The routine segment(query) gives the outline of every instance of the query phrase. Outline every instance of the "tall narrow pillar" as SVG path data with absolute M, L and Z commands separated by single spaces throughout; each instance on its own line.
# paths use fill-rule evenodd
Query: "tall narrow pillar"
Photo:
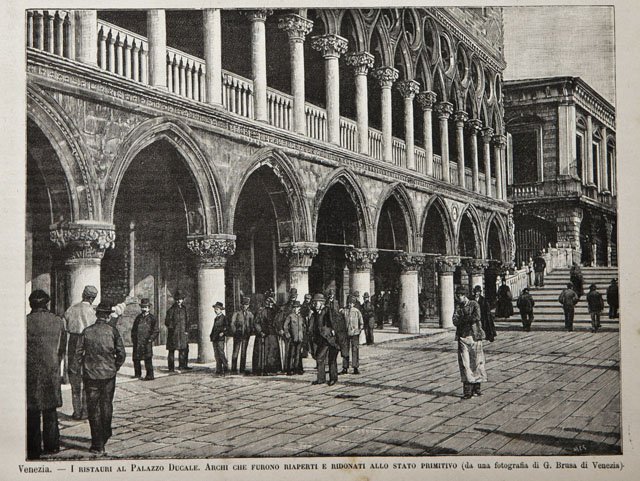
M 575 165 L 576 157 L 576 118 L 575 103 L 570 99 L 563 99 L 558 106 L 558 154 L 559 176 L 570 176 L 570 165 Z
M 599 165 L 600 187 L 600 192 L 610 191 L 610 188 L 608 180 L 607 150 L 607 129 L 603 126 L 601 129 L 601 136 L 599 152 L 600 154 Z
M 397 88 L 404 100 L 404 120 L 405 134 L 406 156 L 406 167 L 412 170 L 416 170 L 415 152 L 414 125 L 413 100 L 415 96 L 419 91 L 419 83 L 414 80 L 405 80 L 397 83 Z
M 259 121 L 268 122 L 267 91 L 267 74 L 266 51 L 266 20 L 273 11 L 265 9 L 247 11 L 247 16 L 251 24 L 251 51 L 253 90 L 254 106 L 254 118 Z
M 368 89 L 367 76 L 374 63 L 374 56 L 368 52 L 357 52 L 359 53 L 346 54 L 345 59 L 346 63 L 354 68 L 356 104 L 356 112 L 358 132 L 358 145 L 360 154 L 369 154 L 369 130 L 368 107 Z
M 494 160 L 496 164 L 496 198 L 500 200 L 504 200 L 504 183 L 503 160 L 503 153 L 506 142 L 506 136 L 499 134 L 493 136 L 492 140 L 494 147 Z
M 225 269 L 227 258 L 235 253 L 235 235 L 218 234 L 206 236 L 195 236 L 190 238 L 187 243 L 187 247 L 199 260 L 198 273 L 198 362 L 207 363 L 214 360 L 213 347 L 209 337 L 213 326 L 214 316 L 212 305 L 218 301 L 225 303 L 226 292 L 225 287 Z
M 382 136 L 382 160 L 389 162 L 393 162 L 392 114 L 392 94 L 391 89 L 394 82 L 398 79 L 399 73 L 395 68 L 386 66 L 378 68 L 373 71 L 374 77 L 379 81 L 381 89 L 381 114 Z
M 423 109 L 423 123 L 424 145 L 426 155 L 425 166 L 425 174 L 429 176 L 433 176 L 433 136 L 432 115 L 432 111 L 436 98 L 436 93 L 429 91 L 423 91 L 418 94 L 416 98 L 417 101 Z
M 279 250 L 281 254 L 288 258 L 289 266 L 289 276 L 288 289 L 295 288 L 300 296 L 305 294 L 310 293 L 309 282 L 309 269 L 313 259 L 318 253 L 318 244 L 310 242 L 292 242 L 294 243 L 280 244 Z
M 482 129 L 484 161 L 485 180 L 486 186 L 486 195 L 489 197 L 493 197 L 492 189 L 491 174 L 491 147 L 490 143 L 493 136 L 493 129 L 489 127 Z
M 482 259 L 468 259 L 463 262 L 463 265 L 469 277 L 469 294 L 471 295 L 475 287 L 479 285 L 480 287 L 484 288 L 483 281 L 484 283 L 484 269 L 488 266 L 487 262 Z
M 338 35 L 332 34 L 325 35 L 313 37 L 312 42 L 312 47 L 316 50 L 322 53 L 325 60 L 325 78 L 328 142 L 340 145 L 340 93 L 339 70 L 339 57 L 346 52 L 348 47 L 348 41 L 344 38 Z
M 481 130 L 482 124 L 479 119 L 472 119 L 467 122 L 467 126 L 471 137 L 471 141 L 470 145 L 471 149 L 472 171 L 472 190 L 477 193 L 480 193 L 479 174 L 479 166 L 478 143 L 478 134 Z
M 347 259 L 350 275 L 350 291 L 359 291 L 361 296 L 366 292 L 370 292 L 371 282 L 371 272 L 372 266 L 378 258 L 378 253 L 376 249 L 357 248 L 353 248 L 346 251 L 345 255 Z
M 221 13 L 220 9 L 203 9 L 204 40 L 205 76 L 205 98 L 207 103 L 214 104 L 222 104 L 222 63 L 221 44 L 222 40 L 221 27 Z
M 149 50 L 148 55 L 149 77 L 149 85 L 159 88 L 167 89 L 167 64 L 166 23 L 165 10 L 157 9 L 147 10 L 147 30 Z
M 97 65 L 97 44 L 98 40 L 97 17 L 97 10 L 76 10 L 75 13 L 75 58 L 77 61 L 92 65 Z
M 440 136 L 442 171 L 442 180 L 447 183 L 451 183 L 449 161 L 449 146 L 448 123 L 449 118 L 453 112 L 453 105 L 448 102 L 439 102 L 436 106 L 438 116 L 440 124 Z
M 460 110 L 456 112 L 454 118 L 455 122 L 456 134 L 457 154 L 458 174 L 459 185 L 463 188 L 466 187 L 465 164 L 464 139 L 464 128 L 469 116 L 465 111 Z
M 606 239 L 605 237 L 606 249 L 606 266 L 611 268 L 612 264 L 612 242 L 613 224 L 610 219 L 605 219 L 605 233 Z
M 440 327 L 449 329 L 453 328 L 454 300 L 454 290 L 453 275 L 458 264 L 458 259 L 449 257 L 438 258 L 436 264 L 438 272 L 439 296 L 439 305 Z
M 112 224 L 91 222 L 80 222 L 72 224 L 53 227 L 50 232 L 50 238 L 63 252 L 65 259 L 65 265 L 67 269 L 67 290 L 66 295 L 67 307 L 82 300 L 82 293 L 85 285 L 94 285 L 99 291 L 96 303 L 100 302 L 100 271 L 101 261 L 106 250 L 113 247 L 115 243 L 115 229 Z
M 425 263 L 425 254 L 404 252 L 397 255 L 394 259 L 401 267 L 400 280 L 400 295 L 398 308 L 400 321 L 400 333 L 419 333 L 420 328 L 419 321 L 419 307 L 418 296 L 419 292 L 418 277 L 419 267 Z
M 306 136 L 305 88 L 304 40 L 307 34 L 312 30 L 313 24 L 311 20 L 295 14 L 289 14 L 279 19 L 279 28 L 287 32 L 289 40 L 291 64 L 291 85 L 293 100 L 293 131 Z

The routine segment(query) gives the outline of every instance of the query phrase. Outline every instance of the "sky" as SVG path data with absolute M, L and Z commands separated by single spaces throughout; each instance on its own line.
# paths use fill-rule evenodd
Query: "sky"
M 615 53 L 614 30 L 614 8 L 605 6 L 540 6 L 536 7 L 504 7 L 504 48 L 507 67 L 503 75 L 506 80 L 553 76 L 579 76 L 605 98 L 615 105 Z

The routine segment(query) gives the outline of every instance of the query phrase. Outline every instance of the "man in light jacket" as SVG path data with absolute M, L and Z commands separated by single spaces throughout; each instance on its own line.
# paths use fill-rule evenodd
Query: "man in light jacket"
M 360 334 L 364 327 L 364 323 L 361 312 L 355 305 L 357 299 L 351 295 L 347 297 L 347 304 L 345 308 L 341 309 L 340 313 L 342 314 L 346 328 L 346 350 L 345 348 L 346 356 L 343 360 L 343 367 L 342 374 L 347 374 L 349 365 L 349 352 L 351 352 L 351 357 L 354 374 L 359 374 L 359 342 Z

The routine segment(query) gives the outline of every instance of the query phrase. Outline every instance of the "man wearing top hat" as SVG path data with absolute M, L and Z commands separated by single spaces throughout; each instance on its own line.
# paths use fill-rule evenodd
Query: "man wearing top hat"
M 75 353 L 77 344 L 84 329 L 93 324 L 96 319 L 96 313 L 92 305 L 96 298 L 98 293 L 97 288 L 91 285 L 86 285 L 82 293 L 82 301 L 73 305 L 66 310 L 64 317 L 66 324 L 66 330 L 68 334 L 68 343 L 67 352 L 71 354 Z M 73 411 L 72 418 L 78 420 L 87 418 L 86 398 L 82 388 L 82 373 L 73 355 L 68 355 L 68 374 L 72 392 L 72 399 Z
M 112 310 L 112 304 L 103 300 L 96 309 L 96 322 L 85 329 L 76 347 L 75 356 L 82 369 L 84 386 L 86 394 L 88 415 L 91 432 L 91 443 L 90 452 L 100 455 L 105 455 L 105 445 L 112 434 L 112 425 L 113 401 L 116 383 L 116 374 L 124 362 L 126 355 L 124 344 L 117 328 L 108 323 Z
M 285 336 L 288 341 L 288 347 L 285 360 L 285 371 L 287 375 L 298 374 L 303 374 L 302 355 L 302 345 L 306 336 L 306 327 L 304 319 L 300 313 L 301 307 L 300 301 L 295 300 L 292 305 L 292 310 L 287 316 L 284 323 L 284 328 Z
M 178 350 L 179 356 L 179 364 L 178 368 L 181 370 L 191 370 L 188 366 L 188 357 L 189 349 L 188 340 L 189 318 L 187 309 L 184 303 L 184 296 L 180 290 L 176 290 L 174 297 L 175 301 L 171 308 L 166 312 L 165 325 L 167 328 L 167 340 L 166 344 L 167 352 L 168 370 L 172 373 L 175 369 L 175 350 Z
M 214 354 L 216 363 L 216 374 L 225 374 L 228 370 L 228 362 L 225 353 L 225 339 L 228 329 L 227 319 L 223 312 L 225 306 L 219 301 L 212 305 L 215 313 L 215 317 L 212 330 L 210 334 L 210 339 L 213 345 Z
M 150 313 L 150 303 L 148 298 L 143 298 L 140 302 L 140 307 L 142 311 L 135 319 L 132 327 L 131 336 L 133 347 L 133 355 L 134 373 L 135 377 L 148 381 L 154 379 L 154 372 L 152 360 L 153 356 L 153 344 L 159 334 L 159 327 L 158 322 L 154 315 Z M 142 379 L 141 361 L 144 361 L 146 376 Z
M 245 374 L 246 370 L 247 347 L 254 328 L 254 317 L 253 313 L 249 311 L 250 297 L 243 297 L 241 305 L 241 310 L 234 312 L 231 321 L 230 330 L 233 337 L 232 370 L 231 368 L 232 373 L 237 373 L 237 363 L 239 351 L 240 353 L 240 372 Z
M 60 364 L 64 356 L 66 343 L 66 334 L 63 320 L 48 310 L 49 294 L 39 289 L 33 291 L 29 297 L 31 312 L 26 317 L 27 338 L 26 361 L 27 439 L 27 459 L 38 459 L 42 453 L 47 454 L 57 453 L 60 448 L 60 442 L 57 412 L 57 408 L 62 406 L 62 398 L 60 382 Z

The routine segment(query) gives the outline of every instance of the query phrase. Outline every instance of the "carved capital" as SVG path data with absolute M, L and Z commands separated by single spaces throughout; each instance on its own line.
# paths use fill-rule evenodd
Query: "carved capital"
M 394 257 L 394 261 L 399 264 L 403 273 L 413 271 L 417 271 L 421 266 L 425 264 L 426 258 L 424 254 L 420 253 L 416 253 L 402 252 Z
M 488 262 L 483 259 L 466 259 L 462 261 L 462 265 L 469 275 L 483 275 L 484 271 L 488 266 Z
M 59 248 L 64 252 L 68 259 L 102 259 L 106 250 L 115 246 L 115 228 L 112 224 L 100 223 L 77 223 L 73 224 L 54 225 L 50 228 L 50 240 Z
M 443 256 L 436 259 L 436 268 L 439 273 L 447 275 L 449 274 L 453 274 L 456 269 L 459 265 L 460 261 L 459 257 L 455 256 Z
M 490 143 L 492 139 L 494 131 L 491 127 L 487 127 L 483 129 L 482 130 L 482 135 L 484 143 Z
M 346 251 L 345 255 L 350 265 L 350 269 L 362 272 L 368 272 L 372 269 L 372 264 L 375 263 L 378 257 L 378 251 L 374 249 L 358 248 L 353 248 Z
M 227 234 L 217 234 L 213 235 L 208 235 L 188 236 L 187 247 L 198 259 L 202 267 L 221 268 L 226 266 L 227 257 L 232 256 L 235 252 L 236 246 L 235 244 L 236 236 Z
M 317 243 L 311 242 L 293 242 L 291 243 L 283 243 L 279 245 L 279 252 L 288 258 L 290 267 L 305 267 L 307 268 L 311 266 L 312 260 L 319 252 Z
M 413 99 L 419 91 L 420 86 L 418 82 L 414 80 L 404 80 L 397 83 L 396 87 L 399 92 L 404 99 Z
M 398 79 L 399 75 L 399 71 L 392 67 L 387 66 L 383 66 L 373 70 L 372 73 L 374 77 L 378 80 L 382 88 L 391 88 L 394 82 Z
M 325 34 L 327 35 L 314 36 L 312 39 L 312 48 L 320 52 L 325 59 L 332 58 L 338 58 L 347 51 L 348 45 L 348 40 L 336 34 Z
M 306 35 L 310 33 L 313 27 L 313 21 L 296 14 L 289 14 L 279 18 L 278 24 L 278 28 L 288 33 L 289 40 L 293 42 L 304 42 Z
M 345 60 L 346 64 L 352 66 L 354 69 L 354 75 L 367 75 L 369 70 L 373 67 L 374 63 L 374 56 L 368 52 L 358 52 L 356 53 L 350 53 L 345 56 Z
M 467 121 L 466 125 L 472 135 L 476 135 L 481 132 L 482 128 L 482 122 L 478 119 L 474 118 Z
M 256 9 L 254 10 L 250 10 L 245 12 L 245 14 L 249 20 L 249 21 L 254 22 L 258 21 L 261 22 L 266 22 L 266 20 L 274 11 L 270 9 Z
M 453 105 L 448 102 L 444 101 L 436 104 L 435 109 L 439 119 L 447 120 L 452 115 L 453 111 Z
M 463 126 L 465 122 L 469 119 L 469 115 L 464 110 L 459 110 L 455 112 L 454 119 L 456 123 L 457 124 L 461 127 Z
M 429 91 L 422 91 L 417 94 L 416 100 L 423 110 L 431 110 L 435 103 L 437 96 L 435 92 Z
M 500 148 L 503 148 L 506 144 L 506 136 L 501 134 L 497 134 L 492 136 L 492 143 Z

